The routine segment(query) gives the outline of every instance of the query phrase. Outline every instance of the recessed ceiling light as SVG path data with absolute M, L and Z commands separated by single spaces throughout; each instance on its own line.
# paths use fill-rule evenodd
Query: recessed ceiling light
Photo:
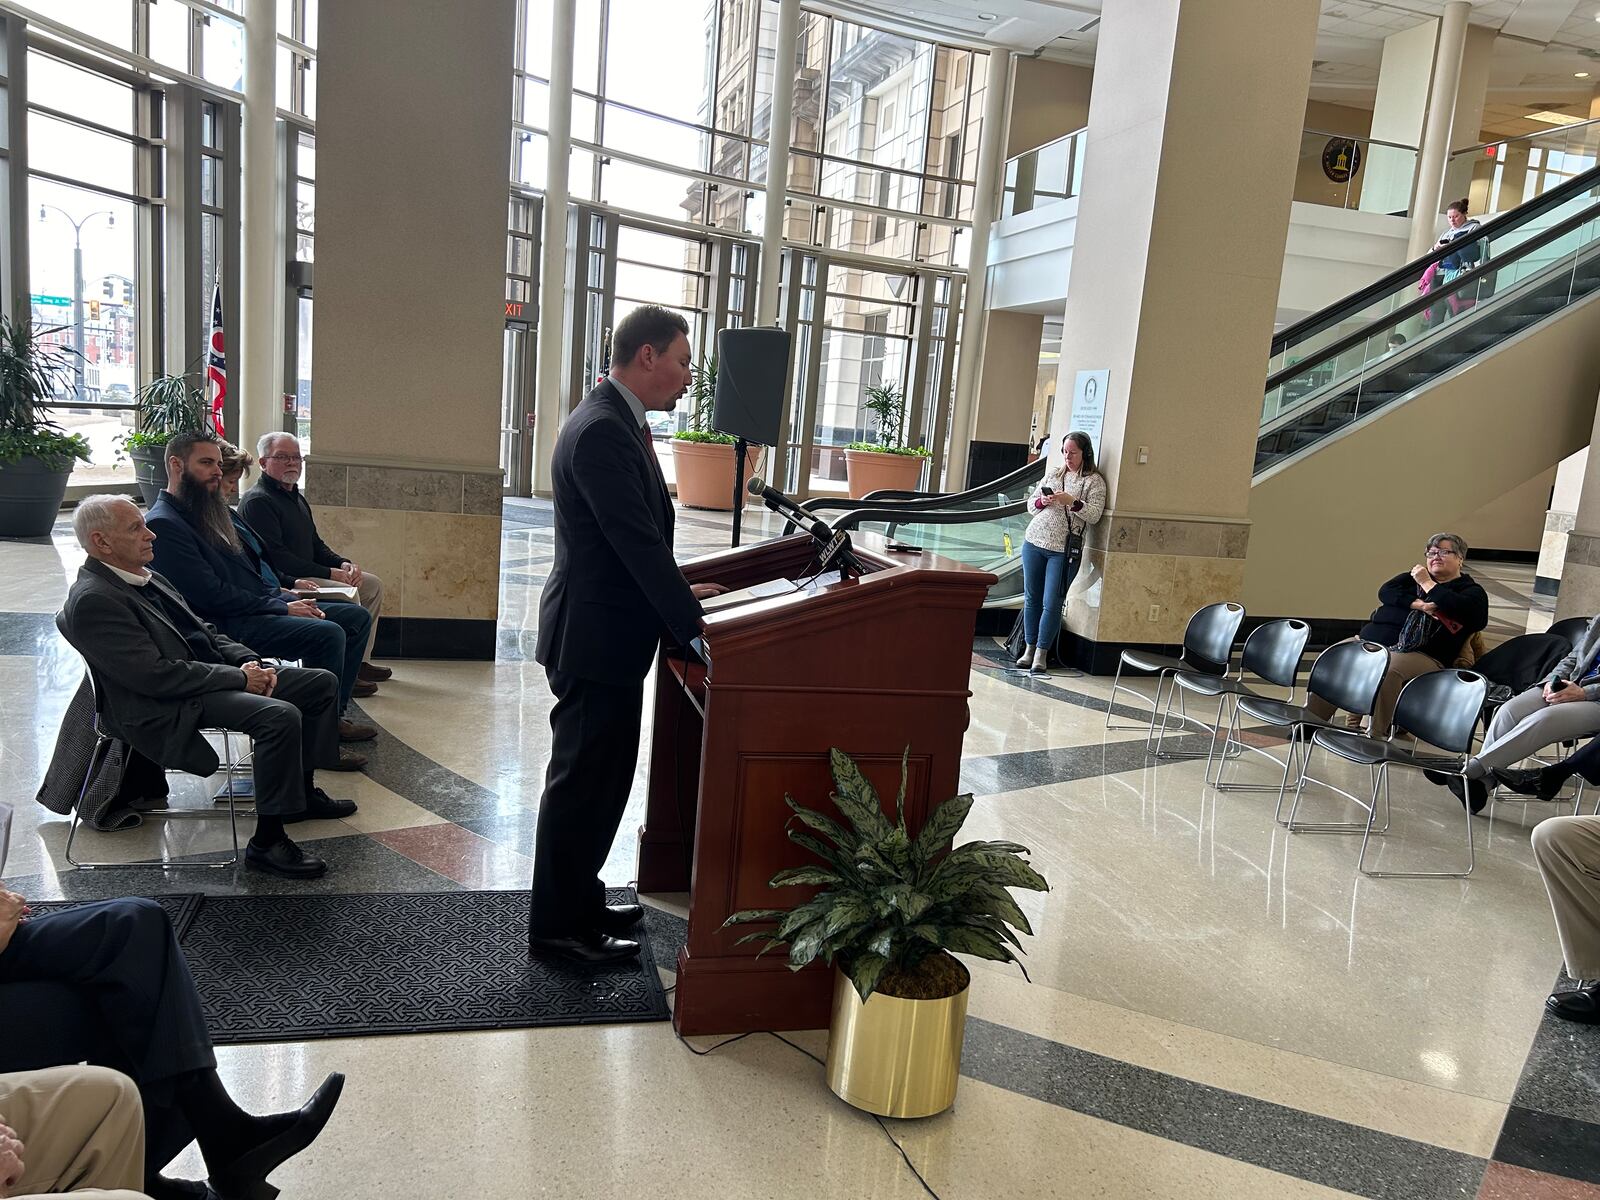
M 1585 79 L 1590 77 L 1590 73 L 1586 71 L 1574 73 L 1574 78 Z
M 1579 124 L 1584 122 L 1584 118 L 1577 117 L 1548 110 L 1526 113 L 1526 119 L 1542 123 L 1559 126 Z
M 991 21 L 996 19 L 996 14 L 990 13 L 980 13 L 978 15 L 980 20 L 987 21 Z

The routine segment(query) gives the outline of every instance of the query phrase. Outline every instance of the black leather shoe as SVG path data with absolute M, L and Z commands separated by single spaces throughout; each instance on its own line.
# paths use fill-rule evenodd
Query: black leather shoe
M 375 683 L 385 682 L 394 676 L 391 668 L 379 666 L 365 660 L 359 667 L 357 677 L 359 681 Z
M 245 850 L 246 864 L 257 869 L 290 878 L 305 879 L 316 878 L 326 874 L 327 864 L 316 856 L 307 854 L 301 847 L 286 837 L 267 848 L 260 848 L 253 840 L 247 844 Z
M 1553 993 L 1546 999 L 1546 1009 L 1552 1015 L 1565 1020 L 1589 1024 L 1600 1024 L 1600 983 L 1591 983 L 1570 991 Z
M 623 961 L 638 956 L 640 949 L 639 943 L 630 939 L 616 938 L 600 933 L 593 933 L 582 936 L 564 937 L 547 937 L 529 936 L 529 955 L 559 959 L 584 966 L 606 965 Z
M 642 921 L 644 916 L 644 908 L 638 904 L 623 904 L 619 905 L 606 905 L 597 924 L 599 933 L 615 936 L 624 934 Z
M 1517 794 L 1532 797 L 1538 795 L 1541 772 L 1535 769 L 1495 769 L 1493 773 L 1497 780 L 1509 790 Z
M 1426 779 L 1437 786 L 1449 787 L 1454 779 L 1458 781 L 1459 777 L 1446 772 L 1434 770 L 1424 770 L 1423 774 Z
M 1451 793 L 1468 808 L 1472 814 L 1478 814 L 1487 804 L 1488 789 L 1486 783 L 1481 779 L 1463 779 L 1459 776 L 1449 776 L 1447 785 Z
M 345 772 L 361 770 L 368 764 L 368 757 L 357 752 L 341 749 L 337 764 L 321 769 Z
M 307 1148 L 323 1130 L 337 1105 L 345 1080 L 344 1074 L 336 1072 L 330 1075 L 294 1117 L 288 1128 L 243 1154 L 220 1169 L 211 1172 L 209 1183 L 216 1192 L 227 1200 L 274 1200 L 280 1190 L 267 1182 L 266 1177 L 285 1161 Z
M 337 819 L 350 816 L 357 812 L 357 804 L 352 800 L 331 798 L 322 788 L 313 788 L 304 811 L 282 817 L 283 824 L 287 824 L 316 819 Z

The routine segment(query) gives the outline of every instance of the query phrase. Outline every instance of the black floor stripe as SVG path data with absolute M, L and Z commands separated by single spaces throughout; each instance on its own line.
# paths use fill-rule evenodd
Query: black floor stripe
M 1494 1152 L 1495 1159 L 1515 1166 L 1600 1185 L 1600 1126 L 1586 1121 L 1533 1110 L 1513 1104 L 1508 1113 Z

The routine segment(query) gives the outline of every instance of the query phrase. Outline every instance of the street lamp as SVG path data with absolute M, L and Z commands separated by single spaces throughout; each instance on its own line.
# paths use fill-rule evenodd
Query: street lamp
M 63 216 L 74 227 L 74 279 L 73 300 L 74 304 L 75 394 L 80 403 L 86 403 L 84 372 L 85 354 L 84 308 L 81 233 L 85 225 L 96 216 L 107 216 L 107 227 L 115 227 L 115 213 L 109 210 L 96 211 L 77 221 L 65 210 L 55 205 L 40 204 L 39 220 L 42 224 L 47 218 L 47 211 L 52 210 Z

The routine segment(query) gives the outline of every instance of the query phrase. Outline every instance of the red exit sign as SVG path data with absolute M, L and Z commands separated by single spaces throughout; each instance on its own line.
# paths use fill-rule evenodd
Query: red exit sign
M 514 301 L 507 300 L 504 305 L 504 317 L 512 319 L 525 319 L 525 310 L 526 306 L 524 302 Z

